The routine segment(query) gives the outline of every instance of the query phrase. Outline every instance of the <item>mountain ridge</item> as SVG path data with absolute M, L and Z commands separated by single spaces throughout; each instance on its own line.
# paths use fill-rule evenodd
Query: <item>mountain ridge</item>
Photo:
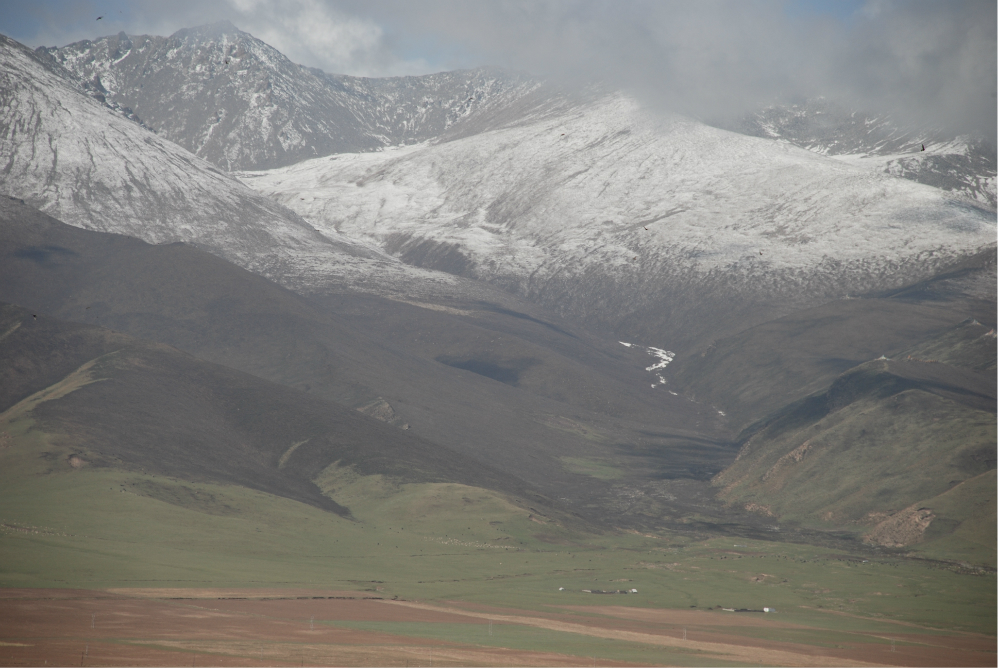
M 489 290 L 447 275 L 407 266 L 375 246 L 337 234 L 322 234 L 294 212 L 255 192 L 203 160 L 127 118 L 93 96 L 80 81 L 60 65 L 5 37 L 0 40 L 0 100 L 0 149 L 7 161 L 0 183 L 5 192 L 79 228 L 127 234 L 151 243 L 189 242 L 291 288 L 341 289 L 383 293 L 432 294 L 454 292 L 488 295 Z
M 153 338 L 272 382 L 281 404 L 334 402 L 382 417 L 381 432 L 425 439 L 533 486 L 581 516 L 620 529 L 765 536 L 769 519 L 713 500 L 707 483 L 733 460 L 732 430 L 778 417 L 858 376 L 877 354 L 959 357 L 939 332 L 994 305 L 995 210 L 981 197 L 991 178 L 963 144 L 927 141 L 927 156 L 915 155 L 912 136 L 855 118 L 824 133 L 807 113 L 754 137 L 655 112 L 624 93 L 595 88 L 569 93 L 525 77 L 483 70 L 378 81 L 340 77 L 300 68 L 260 41 L 217 25 L 182 31 L 169 38 L 120 36 L 33 52 L 7 39 L 0 43 L 0 153 L 10 159 L 0 184 L 14 199 L 0 202 L 6 241 L 3 292 L 19 304 Z M 311 150 L 306 127 L 324 109 L 343 121 L 322 126 L 344 151 L 298 162 Z M 854 540 L 856 528 L 830 521 L 800 540 Z M 904 456 L 905 444 L 885 419 L 874 434 Z M 237 164 L 262 165 L 295 161 L 277 169 L 222 173 Z M 270 454 L 291 462 L 302 433 Z M 994 406 L 994 392 L 980 391 L 973 411 Z M 153 107 L 127 96 L 149 84 Z M 811 481 L 818 492 L 836 486 L 833 476 Z M 90 385 L 63 405 L 107 389 Z M 924 391 L 935 408 L 952 397 Z M 215 166 L 167 138 L 214 157 Z M 309 107 L 287 102 L 314 94 Z
M 985 208 L 926 186 L 868 170 L 791 146 L 727 132 L 685 119 L 655 117 L 629 97 L 618 94 L 579 100 L 560 113 L 442 143 L 393 149 L 375 154 L 340 154 L 274 170 L 236 173 L 251 187 L 280 201 L 322 229 L 365 239 L 410 264 L 481 280 L 623 337 L 643 337 L 649 344 L 673 350 L 695 348 L 697 341 L 736 322 L 755 322 L 825 301 L 914 282 L 994 243 L 994 214 Z
M 814 98 L 801 103 L 788 105 L 772 105 L 745 117 L 730 128 L 749 135 L 783 141 L 824 155 L 835 156 L 878 171 L 961 194 L 994 210 L 996 206 L 996 167 L 998 163 L 994 147 L 984 140 L 970 136 L 954 136 L 934 128 L 905 127 L 887 115 L 877 115 L 848 110 L 823 98 Z
M 0 356 L 8 383 L 16 387 L 14 397 L 6 393 L 2 416 L 8 430 L 17 420 L 32 420 L 39 430 L 58 436 L 60 450 L 70 449 L 65 461 L 52 462 L 55 468 L 94 466 L 239 485 L 299 501 L 347 518 L 351 512 L 322 491 L 314 482 L 323 470 L 334 465 L 366 475 L 381 475 L 407 482 L 465 482 L 542 502 L 544 498 L 514 477 L 344 407 L 238 371 L 198 359 L 169 346 L 137 339 L 93 325 L 58 321 L 14 305 L 0 303 L 0 327 L 8 333 L 0 343 Z M 69 386 L 63 391 L 51 391 L 61 384 Z M 25 363 L 37 365 L 26 374 Z
M 226 22 L 180 30 L 168 37 L 118 35 L 40 49 L 85 81 L 107 91 L 108 99 L 131 108 L 152 130 L 223 169 L 256 169 L 282 166 L 334 153 L 378 150 L 386 146 L 416 143 L 438 137 L 448 129 L 497 105 L 504 106 L 542 86 L 538 80 L 489 68 L 449 72 L 414 77 L 368 78 L 331 74 L 292 63 L 277 50 Z

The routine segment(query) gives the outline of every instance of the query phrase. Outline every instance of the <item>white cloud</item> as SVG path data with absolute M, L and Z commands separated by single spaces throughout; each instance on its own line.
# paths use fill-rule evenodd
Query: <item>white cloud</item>
M 417 3 L 401 0 L 337 0 L 336 5 L 359 16 L 369 16 L 387 29 L 427 35 L 441 42 L 460 45 L 473 63 L 492 64 L 573 79 L 599 78 L 640 92 L 644 97 L 681 112 L 708 119 L 750 110 L 761 104 L 821 95 L 868 112 L 896 114 L 897 119 L 947 128 L 953 132 L 979 132 L 994 141 L 996 98 L 996 6 L 994 0 L 868 0 L 857 12 L 841 20 L 819 12 L 800 11 L 809 3 L 784 0 L 549 0 L 545 2 L 428 0 Z
M 387 45 L 382 27 L 370 19 L 350 15 L 318 0 L 292 0 L 276 3 L 265 0 L 228 0 L 234 12 L 231 20 L 243 30 L 275 47 L 294 62 L 307 64 L 334 73 L 346 73 L 358 76 L 384 76 L 423 73 L 429 70 L 429 65 L 423 60 L 405 60 L 395 55 Z
M 19 3 L 20 16 L 34 15 L 34 33 L 11 35 L 31 45 L 55 44 L 117 32 L 168 35 L 177 30 L 225 19 L 276 47 L 293 61 L 330 72 L 366 76 L 404 75 L 490 64 L 568 80 L 601 79 L 632 90 L 659 105 L 705 119 L 734 115 L 771 102 L 818 95 L 873 113 L 890 112 L 902 119 L 995 138 L 996 82 L 996 6 L 993 0 L 869 0 L 844 21 L 822 13 L 797 11 L 810 0 L 430 0 L 232 0 L 221 2 L 191 0 L 99 0 L 104 20 L 95 23 L 98 2 L 82 0 L 69 4 Z M 11 19 L 17 12 L 0 12 L 0 33 Z

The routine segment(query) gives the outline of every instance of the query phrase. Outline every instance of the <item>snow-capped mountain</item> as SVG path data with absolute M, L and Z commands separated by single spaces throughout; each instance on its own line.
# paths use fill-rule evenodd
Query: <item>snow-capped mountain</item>
M 170 37 L 116 35 L 42 50 L 90 85 L 106 92 L 108 102 L 132 109 L 147 127 L 223 169 L 255 169 L 289 165 L 305 159 L 341 152 L 357 152 L 432 139 L 473 118 L 507 106 L 537 90 L 542 84 L 528 77 L 487 69 L 439 73 L 427 76 L 374 79 L 328 74 L 292 63 L 282 53 L 226 22 L 179 31 Z
M 31 54 L 10 46 L 4 127 L 12 168 L 1 178 L 9 191 L 70 223 L 157 241 L 190 240 L 299 291 L 321 291 L 334 284 L 374 292 L 478 290 L 482 281 L 632 339 L 678 351 L 690 350 L 713 336 L 826 300 L 915 282 L 995 242 L 994 211 L 962 194 L 896 177 L 910 166 L 912 139 L 870 129 L 861 137 L 807 144 L 792 122 L 768 122 L 765 139 L 721 130 L 691 120 L 653 114 L 627 95 L 595 90 L 570 95 L 535 81 L 485 70 L 383 80 L 341 78 L 294 65 L 274 49 L 227 24 L 181 31 L 170 38 L 119 36 Z M 275 169 L 237 173 L 258 195 L 163 138 L 168 137 L 225 167 L 291 162 L 316 153 L 344 151 Z M 158 136 L 123 117 L 130 107 Z M 804 114 L 797 121 L 815 126 L 822 115 Z
M 796 105 L 773 105 L 746 117 L 735 129 L 750 135 L 784 141 L 821 154 L 840 157 L 875 170 L 965 195 L 994 209 L 996 205 L 996 163 L 995 148 L 982 139 L 965 136 L 954 137 L 937 130 L 901 126 L 886 114 L 878 116 L 847 110 L 822 98 L 818 98 Z
M 577 100 L 573 107 L 517 125 L 451 141 L 364 154 L 335 155 L 265 172 L 240 173 L 246 183 L 298 212 L 320 229 L 375 243 L 409 263 L 485 280 L 546 305 L 616 330 L 621 335 L 666 335 L 675 339 L 657 340 L 673 349 L 692 345 L 720 321 L 755 320 L 853 293 L 895 287 L 923 277 L 995 241 L 995 214 L 941 190 L 782 143 L 732 133 L 683 118 L 654 116 L 626 95 L 612 94 Z
M 366 284 L 367 289 L 402 284 L 418 289 L 419 282 L 446 285 L 457 282 L 453 277 L 408 267 L 372 245 L 351 240 L 335 233 L 321 233 L 289 209 L 255 192 L 175 144 L 156 135 L 97 100 L 81 88 L 77 79 L 60 67 L 10 39 L 0 36 L 0 153 L 5 167 L 0 174 L 0 189 L 71 225 L 93 230 L 126 234 L 154 243 L 185 242 L 195 244 L 252 271 L 272 278 L 289 287 Z

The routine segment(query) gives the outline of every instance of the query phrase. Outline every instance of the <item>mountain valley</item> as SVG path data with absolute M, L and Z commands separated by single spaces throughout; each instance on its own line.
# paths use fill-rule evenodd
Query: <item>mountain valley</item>
M 334 75 L 297 65 L 260 40 L 224 22 L 162 37 L 122 34 L 34 51 L 0 35 L 0 579 L 8 586 L 163 586 L 346 587 L 376 596 L 548 610 L 557 586 L 588 593 L 625 581 L 656 598 L 629 605 L 687 608 L 759 607 L 758 590 L 830 633 L 816 607 L 874 620 L 932 625 L 936 609 L 955 611 L 945 628 L 993 635 L 995 562 L 996 236 L 994 148 L 981 139 L 894 125 L 890 117 L 844 110 L 823 99 L 764 109 L 727 129 L 646 108 L 636 97 L 600 85 L 571 90 L 528 75 L 485 69 L 378 80 Z M 870 593 L 865 566 L 906 589 L 894 599 Z M 728 570 L 722 559 L 766 559 L 765 574 Z M 659 663 L 620 651 L 607 659 Z

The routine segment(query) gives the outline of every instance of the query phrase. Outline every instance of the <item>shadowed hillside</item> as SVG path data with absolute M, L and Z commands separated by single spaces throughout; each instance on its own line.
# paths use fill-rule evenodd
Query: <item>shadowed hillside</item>
M 131 238 L 70 228 L 16 201 L 0 202 L 4 223 L 0 228 L 0 297 L 60 318 L 85 321 L 172 345 L 191 354 L 379 416 L 388 423 L 521 478 L 590 517 L 626 523 L 629 505 L 617 501 L 631 486 L 666 479 L 707 480 L 734 457 L 716 410 L 651 386 L 656 377 L 644 370 L 655 360 L 644 351 L 601 340 L 526 305 L 522 311 L 482 302 L 412 303 L 352 295 L 333 295 L 311 301 L 192 247 L 179 244 L 155 246 Z M 627 480 L 606 480 L 566 465 L 566 458 L 581 458 L 622 466 L 632 472 Z M 658 511 L 636 515 L 634 522 L 657 524 L 663 515 Z
M 345 516 L 350 510 L 325 495 L 314 482 L 328 467 L 351 469 L 358 475 L 381 475 L 400 482 L 457 482 L 538 499 L 521 481 L 465 457 L 334 403 L 221 366 L 204 362 L 163 344 L 147 343 L 97 327 L 56 321 L 7 304 L 0 312 L 0 367 L 3 371 L 3 417 L 8 432 L 25 431 L 24 420 L 51 437 L 51 448 L 41 454 L 55 470 L 93 466 L 161 474 L 195 482 L 223 482 L 297 500 Z
M 871 295 L 865 298 L 834 301 L 775 319 L 739 333 L 710 342 L 698 354 L 679 357 L 665 372 L 676 388 L 701 401 L 711 402 L 727 413 L 733 428 L 740 429 L 807 395 L 827 388 L 841 372 L 880 356 L 895 357 L 952 329 L 963 321 L 977 320 L 990 328 L 995 327 L 995 251 L 991 249 L 966 260 L 960 266 L 892 293 Z

